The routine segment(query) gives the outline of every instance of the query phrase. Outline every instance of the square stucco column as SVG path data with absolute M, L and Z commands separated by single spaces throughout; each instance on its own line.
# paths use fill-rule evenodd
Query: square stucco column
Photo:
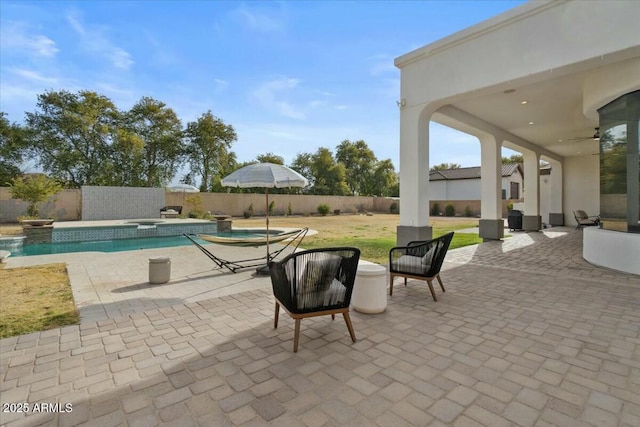
M 484 240 L 501 240 L 504 236 L 504 221 L 502 217 L 501 180 L 502 174 L 501 144 L 494 136 L 480 137 L 481 149 L 481 218 L 479 222 L 479 236 Z
M 539 231 L 541 228 L 540 203 L 540 188 L 539 155 L 533 151 L 523 150 L 524 164 L 524 183 L 525 187 L 524 194 L 525 210 L 523 218 L 523 229 L 526 231 Z
M 421 106 L 415 107 L 405 106 L 401 108 L 400 119 L 400 224 L 397 228 L 397 244 L 403 246 L 413 240 L 423 240 L 430 239 L 432 235 L 432 229 L 429 223 L 429 122 L 430 114 L 426 113 L 427 109 Z
M 563 200 L 563 167 L 562 163 L 554 160 L 549 160 L 549 164 L 551 165 L 550 179 L 549 224 L 553 226 L 560 226 L 564 225 Z

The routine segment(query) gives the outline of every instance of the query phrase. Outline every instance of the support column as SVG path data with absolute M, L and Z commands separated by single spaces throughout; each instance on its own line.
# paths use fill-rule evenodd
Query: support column
M 432 238 L 432 228 L 429 224 L 429 125 L 431 114 L 427 108 L 402 106 L 400 115 L 400 224 L 397 228 L 397 245 L 402 246 L 413 240 L 427 240 Z
M 493 135 L 480 138 L 481 148 L 481 218 L 479 222 L 479 235 L 484 241 L 491 240 L 501 240 L 504 236 L 504 220 L 502 216 L 501 180 L 502 176 L 501 143 Z
M 539 231 L 541 228 L 540 203 L 540 188 L 539 155 L 535 152 L 527 150 L 523 150 L 524 164 L 524 185 L 525 183 L 524 196 L 525 210 L 523 218 L 523 227 L 524 231 Z
M 549 224 L 552 226 L 560 226 L 564 225 L 563 200 L 563 163 L 549 159 L 549 164 L 551 165 L 550 180 L 550 193 L 549 216 Z

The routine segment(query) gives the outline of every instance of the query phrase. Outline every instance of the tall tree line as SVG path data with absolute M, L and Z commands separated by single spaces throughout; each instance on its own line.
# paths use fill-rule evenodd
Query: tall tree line
M 85 185 L 160 187 L 167 185 L 183 167 L 188 166 L 188 173 L 181 178 L 182 182 L 200 186 L 201 191 L 238 191 L 222 187 L 221 178 L 250 162 L 240 164 L 231 148 L 238 138 L 234 128 L 208 111 L 184 126 L 173 109 L 162 102 L 149 97 L 143 97 L 127 111 L 122 111 L 107 97 L 92 91 L 62 91 L 49 91 L 37 96 L 36 111 L 26 113 L 24 126 L 12 122 L 0 111 L 0 186 L 10 185 L 12 180 L 22 175 L 21 166 L 26 159 L 67 188 L 78 188 Z M 311 184 L 305 189 L 281 189 L 280 192 L 301 192 L 309 194 L 398 196 L 398 178 L 390 159 L 379 161 L 364 141 L 344 140 L 336 148 L 335 153 L 323 146 L 314 153 L 299 153 L 290 166 L 308 178 Z M 255 162 L 285 163 L 282 157 L 272 153 L 257 155 Z

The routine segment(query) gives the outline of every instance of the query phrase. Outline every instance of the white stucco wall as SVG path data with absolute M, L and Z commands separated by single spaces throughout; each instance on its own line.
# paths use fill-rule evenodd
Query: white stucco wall
M 597 215 L 600 213 L 599 170 L 599 157 L 594 155 L 587 154 L 583 156 L 565 158 L 564 165 L 564 204 L 563 208 L 564 214 L 564 221 L 566 225 L 577 225 L 573 215 L 573 211 L 579 209 L 583 210 L 590 215 Z
M 540 192 L 540 204 L 539 206 L 541 218 L 542 223 L 549 224 L 549 215 L 551 203 L 551 182 L 550 175 L 541 175 L 540 178 L 539 190 Z

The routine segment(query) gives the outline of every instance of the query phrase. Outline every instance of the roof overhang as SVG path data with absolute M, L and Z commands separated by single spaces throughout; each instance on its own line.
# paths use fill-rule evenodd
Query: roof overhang
M 545 1 L 527 3 L 503 14 L 397 58 L 394 64 L 401 69 L 401 96 L 408 108 L 430 108 L 434 111 L 431 120 L 480 137 L 489 134 L 499 136 L 504 146 L 518 151 L 533 150 L 544 158 L 559 160 L 567 156 L 587 155 L 598 151 L 598 141 L 592 138 L 598 123 L 597 109 L 624 93 L 640 89 L 640 26 L 637 19 L 640 14 L 640 2 Z

